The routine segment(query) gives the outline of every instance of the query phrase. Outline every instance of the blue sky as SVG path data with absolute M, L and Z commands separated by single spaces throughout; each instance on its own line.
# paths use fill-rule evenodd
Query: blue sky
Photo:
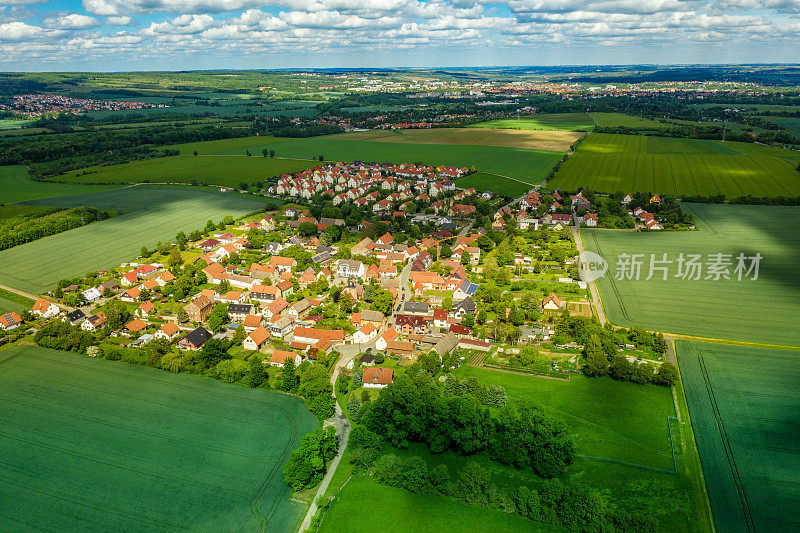
M 279 1 L 245 0 L 0 0 L 0 70 L 171 70 L 225 68 L 358 67 L 596 64 L 751 63 L 800 62 L 800 0 L 515 0 L 480 2 L 461 0 L 283 0 Z

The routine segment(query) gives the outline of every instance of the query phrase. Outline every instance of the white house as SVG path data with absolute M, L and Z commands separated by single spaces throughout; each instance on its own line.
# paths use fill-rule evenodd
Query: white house
M 362 262 L 357 260 L 349 260 L 343 259 L 338 261 L 337 270 L 337 275 L 340 277 L 345 277 L 362 279 L 365 273 L 365 268 Z
M 393 327 L 389 327 L 384 333 L 376 342 L 376 349 L 381 351 L 386 350 L 389 342 L 396 340 L 398 336 L 398 332 Z
M 353 343 L 366 343 L 372 340 L 377 334 L 379 330 L 373 323 L 368 323 L 353 334 Z
M 59 306 L 54 303 L 39 297 L 35 303 L 31 311 L 32 313 L 40 316 L 44 318 L 51 318 L 58 315 L 60 312 Z
M 97 300 L 102 296 L 100 292 L 97 288 L 92 287 L 82 292 L 83 297 L 85 298 L 86 302 L 93 302 Z

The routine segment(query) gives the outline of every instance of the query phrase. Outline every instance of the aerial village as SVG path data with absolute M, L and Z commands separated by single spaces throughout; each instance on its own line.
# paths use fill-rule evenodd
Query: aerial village
M 116 350 L 120 355 L 155 344 L 179 357 L 202 350 L 212 338 L 223 346 L 220 364 L 235 359 L 240 378 L 253 358 L 268 367 L 283 368 L 289 359 L 294 369 L 305 362 L 330 361 L 333 353 L 353 355 L 348 366 L 385 368 L 375 375 L 365 374 L 364 387 L 380 388 L 392 382 L 393 369 L 414 363 L 431 353 L 451 367 L 463 364 L 493 365 L 499 368 L 521 368 L 542 373 L 577 371 L 581 346 L 572 341 L 576 326 L 560 327 L 568 319 L 591 320 L 592 310 L 585 282 L 581 280 L 576 247 L 569 225 L 597 226 L 610 204 L 642 230 L 662 229 L 652 212 L 662 202 L 658 195 L 595 199 L 592 195 L 530 192 L 508 204 L 490 194 L 457 188 L 452 180 L 471 172 L 465 168 L 356 163 L 334 163 L 279 178 L 268 188 L 269 194 L 292 203 L 234 220 L 230 217 L 189 234 L 178 232 L 174 243 L 159 243 L 154 251 L 143 249 L 141 257 L 114 269 L 65 280 L 37 302 L 27 318 L 12 312 L 0 318 L 0 328 L 9 332 L 27 321 L 38 328 L 53 320 L 95 335 L 99 350 Z M 623 340 L 623 349 L 646 350 L 637 356 L 658 357 L 644 348 Z

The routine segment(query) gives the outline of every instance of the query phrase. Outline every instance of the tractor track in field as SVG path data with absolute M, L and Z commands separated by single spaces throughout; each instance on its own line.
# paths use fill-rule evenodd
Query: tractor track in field
M 704 360 L 702 356 L 699 356 L 698 361 L 705 387 L 708 394 L 709 400 L 714 416 L 731 473 L 745 521 L 748 531 L 752 532 L 756 531 L 748 501 L 744 489 L 739 471 L 734 457 L 733 452 L 715 396 Z

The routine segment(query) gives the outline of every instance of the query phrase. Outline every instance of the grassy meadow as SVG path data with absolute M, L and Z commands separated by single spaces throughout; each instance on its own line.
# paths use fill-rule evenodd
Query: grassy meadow
M 503 129 L 538 130 L 591 131 L 595 125 L 591 117 L 588 115 L 580 113 L 559 113 L 555 114 L 539 114 L 531 116 L 522 116 L 519 118 L 511 118 L 492 120 L 471 125 L 472 128 Z
M 235 386 L 214 381 L 30 346 L 17 346 L 0 352 L 0 386 L 5 400 L 0 416 L 4 433 L 0 443 L 3 467 L 0 471 L 0 508 L 5 509 L 3 529 L 41 531 L 84 531 L 99 528 L 120 531 L 293 531 L 303 508 L 290 500 L 291 490 L 284 482 L 281 468 L 303 434 L 315 428 L 316 422 L 301 400 L 287 395 Z
M 780 207 L 703 204 L 681 204 L 695 216 L 698 232 L 624 232 L 609 230 L 583 230 L 580 235 L 585 248 L 603 256 L 609 264 L 608 274 L 597 281 L 605 312 L 612 323 L 625 326 L 640 325 L 646 329 L 716 338 L 786 345 L 800 345 L 800 302 L 797 298 L 800 288 L 796 270 L 800 257 L 800 234 L 796 229 L 800 221 L 800 207 Z M 704 267 L 699 280 L 676 278 L 679 253 L 701 255 L 701 260 L 707 263 L 709 254 L 730 254 L 733 264 L 729 270 L 730 279 L 706 279 L 708 272 Z M 619 254 L 643 254 L 640 280 L 615 280 Z M 739 281 L 734 271 L 739 252 L 749 257 L 759 253 L 762 257 L 757 281 L 747 278 Z M 661 260 L 664 252 L 671 261 L 666 282 L 661 271 L 656 271 L 652 279 L 648 280 L 651 253 Z
M 653 120 L 620 113 L 590 113 L 589 115 L 596 123 L 598 127 L 624 127 L 634 129 L 659 129 L 664 127 L 664 124 L 658 122 Z
M 600 192 L 649 192 L 678 195 L 710 195 L 723 194 L 732 198 L 746 195 L 761 196 L 800 196 L 800 173 L 795 168 L 800 160 L 800 152 L 771 148 L 754 144 L 705 140 L 593 133 L 580 145 L 578 149 L 561 167 L 549 185 L 573 191 L 582 186 Z
M 284 173 L 298 172 L 315 165 L 312 161 L 308 161 L 280 158 L 263 158 L 259 150 L 250 149 L 253 154 L 260 154 L 249 157 L 236 157 L 213 155 L 183 155 L 137 161 L 118 165 L 92 167 L 71 172 L 55 177 L 62 182 L 117 183 L 141 183 L 145 182 L 164 183 L 191 183 L 194 179 L 203 184 L 237 187 L 243 181 L 250 183 Z
M 18 165 L 13 166 L 0 166 L 0 204 L 10 203 L 34 199 L 67 195 L 107 191 L 117 188 L 109 186 L 87 185 L 72 183 L 61 183 L 37 182 L 29 179 L 27 167 Z
M 800 522 L 800 481 L 796 478 L 800 467 L 798 416 L 800 402 L 796 391 L 800 383 L 800 378 L 795 369 L 799 352 L 693 342 L 677 341 L 677 351 L 679 364 L 717 531 L 733 532 L 772 531 L 796 531 Z
M 85 205 L 114 210 L 121 209 L 126 213 L 112 218 L 41 239 L 0 252 L 0 283 L 33 293 L 40 293 L 51 289 L 58 280 L 90 271 L 113 267 L 138 256 L 141 246 L 154 247 L 157 241 L 173 240 L 177 232 L 203 228 L 209 219 L 217 222 L 227 215 L 237 216 L 264 208 L 265 202 L 256 198 L 200 189 L 151 186 L 136 186 L 105 192 L 32 201 L 32 203 L 70 207 Z
M 269 136 L 251 136 L 247 137 L 243 137 L 224 139 L 209 141 L 202 141 L 163 146 L 159 147 L 160 149 L 179 150 L 182 155 L 193 155 L 195 150 L 201 155 L 208 155 L 240 148 L 247 148 L 264 144 L 266 142 L 275 143 L 287 140 L 289 139 Z M 260 151 L 253 154 L 263 158 Z
M 320 533 L 370 533 L 377 530 L 388 533 L 404 533 L 410 531 L 422 533 L 456 533 L 468 531 L 490 531 L 498 533 L 516 533 L 524 531 L 533 533 L 556 532 L 567 532 L 564 528 L 534 522 L 516 515 L 507 514 L 499 510 L 492 510 L 461 504 L 439 494 L 416 494 L 397 488 L 381 485 L 366 476 L 356 476 L 349 480 L 336 497 L 321 522 Z
M 517 181 L 493 174 L 478 172 L 456 180 L 457 187 L 467 188 L 472 187 L 481 192 L 486 190 L 490 190 L 495 194 L 516 197 L 523 195 L 530 189 L 530 184 Z

